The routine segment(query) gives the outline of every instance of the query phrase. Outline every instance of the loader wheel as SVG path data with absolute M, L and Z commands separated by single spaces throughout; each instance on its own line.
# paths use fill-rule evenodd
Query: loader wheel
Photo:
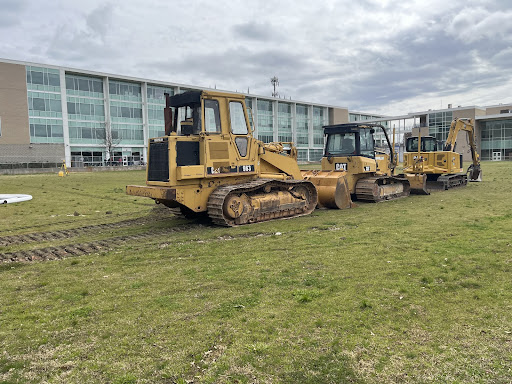
M 239 218 L 243 214 L 246 207 L 247 201 L 247 197 L 244 195 L 239 196 L 236 194 L 232 194 L 225 200 L 224 207 L 224 214 L 228 217 L 232 219 Z

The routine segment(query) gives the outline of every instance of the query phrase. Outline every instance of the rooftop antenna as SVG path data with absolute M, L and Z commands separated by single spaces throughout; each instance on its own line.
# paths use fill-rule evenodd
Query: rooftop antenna
M 276 88 L 279 84 L 279 79 L 275 76 L 271 78 L 270 81 L 273 86 L 273 90 L 272 97 L 277 97 L 279 95 L 277 91 L 276 92 Z

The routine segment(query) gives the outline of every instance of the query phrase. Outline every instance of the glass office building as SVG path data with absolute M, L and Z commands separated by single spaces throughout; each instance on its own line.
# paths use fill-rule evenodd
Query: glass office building
M 0 67 L 6 65 L 24 68 L 26 75 L 26 84 L 21 84 L 27 89 L 29 145 L 41 147 L 48 144 L 61 145 L 65 152 L 66 163 L 72 167 L 144 164 L 147 156 L 147 142 L 149 138 L 162 136 L 164 132 L 164 92 L 172 95 L 200 88 L 92 72 L 51 66 L 21 63 L 0 63 Z M 322 155 L 324 142 L 323 126 L 334 123 L 332 116 L 336 114 L 348 116 L 348 110 L 331 106 L 246 94 L 247 106 L 252 110 L 249 114 L 255 137 L 266 143 L 275 141 L 292 142 L 297 146 L 299 161 L 319 161 Z M 4 143 L 0 132 L 0 145 Z
M 203 88 L 46 65 L 1 60 L 0 64 L 0 163 L 61 162 L 64 158 L 68 166 L 140 165 L 146 163 L 148 138 L 164 135 L 164 92 L 173 95 Z M 421 126 L 427 126 L 429 134 L 440 140 L 446 140 L 452 118 L 460 117 L 475 119 L 478 149 L 483 160 L 512 160 L 512 105 L 504 104 L 486 107 L 460 107 L 411 113 L 394 117 L 350 111 L 346 108 L 255 95 L 245 94 L 246 102 L 251 111 L 249 117 L 256 138 L 264 142 L 292 142 L 298 147 L 298 161 L 319 161 L 323 154 L 324 139 L 323 126 L 351 122 L 379 122 L 387 128 L 395 120 L 403 120 L 403 124 L 398 124 L 398 143 L 406 128 L 405 120 L 419 120 Z M 374 137 L 378 146 L 386 147 L 384 136 L 378 129 Z M 468 152 L 467 145 L 461 143 L 460 152 Z
M 512 160 L 512 119 L 499 119 L 497 120 L 492 120 L 480 122 L 481 136 L 481 156 L 483 160 L 493 160 L 497 161 L 504 160 Z

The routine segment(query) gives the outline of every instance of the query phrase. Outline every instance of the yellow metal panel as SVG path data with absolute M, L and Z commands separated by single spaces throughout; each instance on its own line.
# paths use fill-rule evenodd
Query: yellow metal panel
M 229 159 L 229 147 L 227 142 L 209 142 L 208 145 L 209 150 L 210 154 L 210 159 L 214 160 L 221 159 Z
M 176 189 L 172 188 L 162 187 L 146 186 L 142 186 L 128 185 L 126 188 L 126 193 L 129 195 L 145 197 L 162 200 L 175 200 L 176 196 Z
M 189 179 L 202 178 L 205 176 L 205 169 L 203 165 L 196 165 L 192 166 L 180 166 L 176 168 L 177 172 L 177 180 Z

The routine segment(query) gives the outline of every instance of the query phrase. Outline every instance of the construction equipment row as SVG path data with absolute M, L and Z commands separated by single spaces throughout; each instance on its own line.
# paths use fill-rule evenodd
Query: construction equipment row
M 457 134 L 460 130 L 468 131 L 474 162 L 468 171 L 470 181 L 481 181 L 480 164 L 476 150 L 473 125 L 469 120 L 454 119 L 447 142 L 443 147 L 432 137 L 408 138 L 403 173 L 396 175 L 398 157 L 383 125 L 358 123 L 333 125 L 324 127 L 326 142 L 320 170 L 300 171 L 297 161 L 297 150 L 292 143 L 263 143 L 253 137 L 252 111 L 246 108 L 244 96 L 216 91 L 190 91 L 173 96 L 165 95 L 165 136 L 149 140 L 146 186 L 128 185 L 126 190 L 129 195 L 149 197 L 170 208 L 177 209 L 186 217 L 208 216 L 216 225 L 233 226 L 309 214 L 317 207 L 345 209 L 354 206 L 353 200 L 379 202 L 405 197 L 412 193 L 428 194 L 430 189 L 441 185 L 445 188 L 467 184 L 467 175 L 462 168 L 462 156 L 453 151 Z M 382 130 L 389 151 L 376 151 L 374 137 L 377 129 Z

